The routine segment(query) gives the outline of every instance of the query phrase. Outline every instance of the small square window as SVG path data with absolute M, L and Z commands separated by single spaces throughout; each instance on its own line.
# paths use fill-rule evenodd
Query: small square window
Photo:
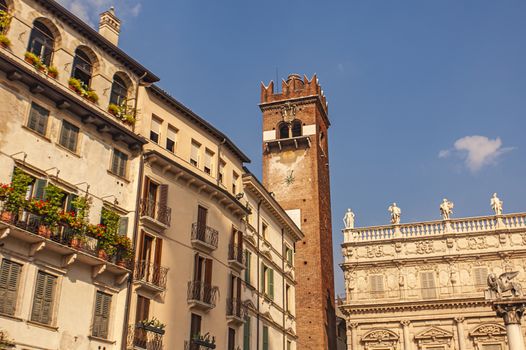
M 160 120 L 154 116 L 151 121 L 150 136 L 150 140 L 155 143 L 159 143 L 160 135 L 161 124 L 162 124 L 161 120 Z
M 128 158 L 128 156 L 122 152 L 116 149 L 114 149 L 112 161 L 111 166 L 111 171 L 115 174 L 122 177 L 126 177 L 126 170 Z
M 39 105 L 35 103 L 32 103 L 27 125 L 27 127 L 42 135 L 46 135 L 47 124 L 49 116 L 49 111 Z
M 62 125 L 59 143 L 66 148 L 76 153 L 77 148 L 77 144 L 79 132 L 79 128 L 68 122 L 64 120 Z
M 200 149 L 201 145 L 195 141 L 192 140 L 191 147 L 191 151 L 190 162 L 193 166 L 198 167 L 199 161 L 199 157 Z
M 176 129 L 169 125 L 167 130 L 166 145 L 166 149 L 171 152 L 174 153 L 175 153 L 175 147 L 176 143 L 177 131 Z

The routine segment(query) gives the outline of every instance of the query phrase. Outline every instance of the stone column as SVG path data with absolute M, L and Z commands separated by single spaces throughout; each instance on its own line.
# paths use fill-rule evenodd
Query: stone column
M 348 325 L 348 329 L 350 332 L 350 346 L 349 350 L 358 350 L 357 333 L 358 323 L 351 323 L 349 324 Z M 349 338 L 348 341 L 349 343 Z
M 466 350 L 465 339 L 464 327 L 463 322 L 464 324 L 464 318 L 462 317 L 456 317 L 455 320 L 457 329 L 458 341 L 458 349 L 461 350 Z
M 411 322 L 409 320 L 405 320 L 400 322 L 403 328 L 403 336 L 404 346 L 404 350 L 411 350 L 411 345 L 409 327 Z
M 517 299 L 514 298 L 506 300 L 493 301 L 493 308 L 496 312 L 498 316 L 503 318 L 507 334 L 509 350 L 525 350 L 523 337 L 521 329 L 521 319 L 526 308 L 526 299 Z

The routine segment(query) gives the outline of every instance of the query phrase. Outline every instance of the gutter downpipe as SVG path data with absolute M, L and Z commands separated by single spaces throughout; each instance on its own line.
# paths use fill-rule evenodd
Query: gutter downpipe
M 283 331 L 283 349 L 286 349 L 286 332 L 285 313 L 288 312 L 288 300 L 285 299 L 285 292 L 286 288 L 285 277 L 285 258 L 286 260 L 285 251 L 284 230 L 282 227 L 281 231 L 282 251 L 281 256 L 282 254 L 282 267 L 282 297 L 283 307 L 284 311 L 282 315 Z
M 258 256 L 257 263 L 257 282 L 256 280 L 258 300 L 257 305 L 257 325 L 256 330 L 257 328 L 256 337 L 257 342 L 256 345 L 256 349 L 259 350 L 260 348 L 260 309 L 260 282 L 261 278 L 260 273 L 260 208 L 263 200 L 262 199 L 258 202 L 257 211 L 257 258 Z
M 121 350 L 127 350 L 128 326 L 130 315 L 130 309 L 132 293 L 132 283 L 134 274 L 136 253 L 135 248 L 137 245 L 137 241 L 139 221 L 139 210 L 141 193 L 141 189 L 143 184 L 144 162 L 144 155 L 141 151 L 138 179 L 138 185 L 136 199 L 133 235 L 132 240 L 132 245 L 134 248 L 134 258 L 127 284 L 127 290 L 124 314 L 124 329 L 121 341 Z M 134 117 L 136 117 L 137 112 L 139 89 L 142 79 L 148 75 L 146 71 L 139 79 L 137 84 L 135 101 L 134 106 Z M 135 131 L 135 124 L 133 127 L 133 131 Z

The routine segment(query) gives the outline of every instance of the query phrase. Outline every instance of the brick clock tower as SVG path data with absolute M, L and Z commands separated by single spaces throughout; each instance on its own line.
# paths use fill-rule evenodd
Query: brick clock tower
M 272 192 L 277 200 L 301 229 L 306 237 L 296 245 L 295 274 L 297 282 L 296 291 L 296 320 L 298 340 L 298 349 L 308 350 L 336 349 L 333 263 L 328 147 L 327 137 L 329 124 L 327 103 L 316 76 L 309 80 L 306 76 L 302 77 L 296 74 L 290 74 L 286 81 L 282 81 L 282 93 L 274 92 L 274 83 L 270 82 L 268 87 L 262 84 L 260 109 L 263 115 L 263 182 L 268 191 Z

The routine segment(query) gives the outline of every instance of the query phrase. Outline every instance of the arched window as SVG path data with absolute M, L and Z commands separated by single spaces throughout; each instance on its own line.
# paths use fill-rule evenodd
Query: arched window
M 75 56 L 73 62 L 72 72 L 71 76 L 83 82 L 86 86 L 90 86 L 91 81 L 92 77 L 93 64 L 87 53 L 83 49 L 77 48 L 75 52 Z
M 292 137 L 297 137 L 302 136 L 302 125 L 301 121 L 297 120 L 294 120 L 292 123 L 292 128 L 291 126 L 292 132 Z
M 279 137 L 280 139 L 289 138 L 289 124 L 284 122 L 280 124 L 279 125 Z
M 51 31 L 44 23 L 39 20 L 35 20 L 31 32 L 27 51 L 28 51 L 38 56 L 46 66 L 50 66 L 53 52 L 54 50 L 54 37 Z
M 117 75 L 114 75 L 113 80 L 111 91 L 110 100 L 110 104 L 114 104 L 118 106 L 119 106 L 125 101 L 126 101 L 128 94 L 128 89 L 127 85 L 123 79 Z

